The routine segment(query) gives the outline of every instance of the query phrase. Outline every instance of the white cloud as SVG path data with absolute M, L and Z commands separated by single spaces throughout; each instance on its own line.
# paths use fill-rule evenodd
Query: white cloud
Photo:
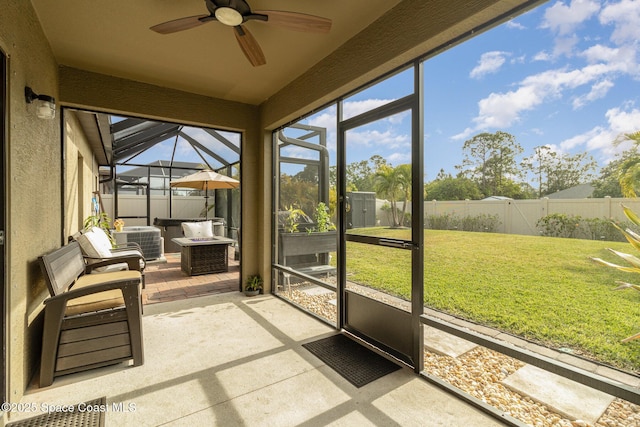
M 612 130 L 618 134 L 634 132 L 640 130 L 640 110 L 635 108 L 630 111 L 626 111 L 621 108 L 614 108 L 607 111 L 606 116 Z
M 411 152 L 411 135 L 399 133 L 401 123 L 406 117 L 410 117 L 408 112 L 402 112 L 379 121 L 377 125 L 371 125 L 358 129 L 351 130 L 348 134 L 348 144 L 350 149 L 359 152 L 363 149 L 369 156 L 378 153 L 386 152 L 387 150 L 394 151 L 390 154 L 385 154 L 385 158 L 394 165 L 410 162 Z M 322 127 L 327 129 L 327 144 L 329 151 L 336 152 L 336 106 L 331 106 L 321 113 L 309 118 L 308 125 Z M 348 102 L 344 104 L 345 117 L 352 117 L 392 101 L 390 100 L 372 99 L 355 102 Z M 388 129 L 379 129 L 386 125 Z
M 625 144 L 615 145 L 614 142 L 621 134 L 634 132 L 640 129 L 640 109 L 618 108 L 612 108 L 607 111 L 605 115 L 608 122 L 608 126 L 597 126 L 583 133 L 561 142 L 560 147 L 564 150 L 569 150 L 583 145 L 585 150 L 598 152 L 600 157 L 605 161 L 611 160 L 615 155 L 629 147 L 629 144 Z
M 545 94 L 533 85 L 524 85 L 516 90 L 505 93 L 493 93 L 478 102 L 479 112 L 477 117 L 473 119 L 476 125 L 476 130 L 484 130 L 490 128 L 507 128 L 519 120 L 519 115 L 522 111 L 529 110 L 542 103 Z
M 487 74 L 497 73 L 501 67 L 505 63 L 506 59 L 505 56 L 509 56 L 509 53 L 500 51 L 490 51 L 482 54 L 478 62 L 478 65 L 471 70 L 470 75 L 471 78 L 480 78 Z
M 525 64 L 526 62 L 526 55 L 522 55 L 512 59 L 510 62 L 512 64 Z
M 596 44 L 586 49 L 579 55 L 583 57 L 590 63 L 618 61 L 620 50 L 619 48 L 613 48 L 600 44 Z
M 507 27 L 512 29 L 521 30 L 525 30 L 526 28 L 525 26 L 518 22 L 516 22 L 512 20 L 511 20 L 506 23 L 506 25 Z
M 330 151 L 335 152 L 337 136 L 336 120 L 337 110 L 335 106 L 331 106 L 321 113 L 310 118 L 308 122 L 309 125 L 327 129 L 327 147 Z M 343 109 L 345 118 L 353 117 L 375 108 L 393 101 L 393 100 L 370 99 L 368 100 L 353 102 L 345 102 Z M 410 113 L 406 111 L 385 118 L 381 122 L 389 123 L 393 126 L 397 126 L 401 125 L 405 118 L 410 117 Z M 349 133 L 350 139 L 357 133 L 355 130 Z
M 358 115 L 394 101 L 394 99 L 368 99 L 366 100 L 345 102 L 343 106 L 343 119 L 347 119 Z
M 564 88 L 577 86 L 587 82 L 591 79 L 588 74 L 579 70 L 570 71 L 558 70 L 550 70 L 525 78 L 518 89 L 504 93 L 493 93 L 478 102 L 479 114 L 474 120 L 476 130 L 484 130 L 490 128 L 506 128 L 518 121 L 521 113 L 536 107 L 549 98 L 558 97 Z
M 600 7 L 597 1 L 585 0 L 572 0 L 568 6 L 562 1 L 557 2 L 546 10 L 543 23 L 541 28 L 548 28 L 560 35 L 564 35 L 572 33 L 581 23 L 587 20 L 597 13 Z
M 603 82 L 593 86 L 589 95 L 579 99 L 574 107 L 582 105 L 589 100 L 598 99 L 598 95 L 603 96 L 614 82 L 608 77 L 627 72 L 632 66 L 634 71 L 637 67 L 633 64 L 612 61 L 608 63 L 597 63 L 589 64 L 580 69 L 557 69 L 545 71 L 525 78 L 518 85 L 517 89 L 502 93 L 492 93 L 478 102 L 478 115 L 473 119 L 474 127 L 454 136 L 453 139 L 460 139 L 476 131 L 481 131 L 492 128 L 507 128 L 519 121 L 521 114 L 537 107 L 549 100 L 561 98 L 567 91 L 596 82 Z
M 553 57 L 556 58 L 563 56 L 571 57 L 573 53 L 573 49 L 578 42 L 578 37 L 575 35 L 565 37 L 558 37 L 555 41 L 553 53 Z
M 579 40 L 574 31 L 584 22 L 591 18 L 599 11 L 600 7 L 598 1 L 588 0 L 572 0 L 568 5 L 561 1 L 557 2 L 552 6 L 546 9 L 541 28 L 547 28 L 557 35 L 552 53 L 545 56 L 538 56 L 538 60 L 547 60 L 557 58 L 564 56 L 569 57 L 573 56 L 573 50 Z
M 187 141 L 181 138 L 180 138 L 176 146 L 176 152 L 180 155 L 193 154 L 193 146 Z M 166 148 L 171 149 L 173 148 L 173 144 Z
M 623 0 L 617 3 L 609 4 L 604 7 L 600 15 L 600 22 L 603 24 L 613 24 L 615 28 L 611 36 L 611 40 L 617 43 L 622 43 L 629 42 L 633 43 L 640 38 L 640 27 L 637 22 L 640 22 L 640 2 L 633 0 Z
M 541 51 L 533 56 L 533 60 L 536 61 L 549 61 L 553 59 L 552 57 L 553 56 L 548 53 L 544 51 Z
M 573 101 L 573 108 L 578 109 L 589 103 L 594 101 L 598 99 L 604 98 L 608 92 L 615 84 L 609 80 L 603 80 L 592 85 L 591 90 L 588 94 L 578 97 Z
M 336 120 L 336 109 L 334 105 L 327 110 L 321 114 L 314 116 L 310 119 L 308 125 L 315 126 L 327 129 L 328 132 L 335 134 L 337 125 Z
M 593 128 L 586 132 L 582 134 L 577 135 L 565 140 L 560 143 L 560 149 L 563 151 L 568 151 L 573 149 L 579 146 L 586 145 L 590 141 L 601 138 L 600 134 L 601 135 L 605 132 L 604 128 L 598 126 Z
M 318 160 L 318 154 L 316 151 L 310 150 L 306 148 L 294 145 L 289 145 L 281 150 L 281 156 L 300 159 Z
M 376 130 L 366 130 L 362 131 L 355 131 L 349 132 L 348 139 L 348 144 L 352 147 L 358 146 L 361 147 L 371 147 L 382 146 L 386 149 L 396 150 L 399 149 L 404 148 L 410 151 L 411 144 L 410 135 L 402 134 L 397 134 L 391 130 L 382 131 Z
M 386 157 L 386 160 L 392 165 L 396 165 L 406 164 L 411 162 L 411 153 L 410 151 L 406 151 L 401 153 L 397 152 L 398 153 L 393 153 Z
M 600 45 L 595 45 L 583 51 L 580 55 L 586 59 L 591 64 L 595 64 L 599 63 L 606 64 L 611 72 L 616 72 L 628 74 L 636 78 L 640 77 L 640 67 L 637 61 L 637 47 L 632 45 L 627 45 L 616 48 L 612 48 Z
M 452 140 L 465 140 L 477 131 L 473 128 L 466 128 L 466 129 L 459 133 L 451 137 Z

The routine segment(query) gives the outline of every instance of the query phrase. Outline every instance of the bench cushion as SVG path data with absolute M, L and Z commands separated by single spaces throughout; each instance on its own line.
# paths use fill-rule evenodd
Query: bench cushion
M 65 315 L 74 315 L 125 306 L 121 290 L 116 289 L 88 295 L 68 300 Z M 124 271 L 120 271 L 86 275 L 79 277 L 75 284 L 70 288 L 73 290 L 96 284 L 119 280 L 141 280 L 141 276 L 140 272 L 133 270 L 131 271 L 128 270 Z

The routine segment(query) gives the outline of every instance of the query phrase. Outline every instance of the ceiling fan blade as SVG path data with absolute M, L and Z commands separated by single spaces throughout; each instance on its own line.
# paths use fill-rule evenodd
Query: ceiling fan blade
M 266 64 L 266 59 L 257 41 L 247 29 L 243 26 L 235 26 L 234 31 L 235 37 L 243 52 L 249 61 L 254 67 Z
M 254 11 L 255 14 L 261 14 L 268 16 L 267 24 L 268 23 L 296 31 L 319 33 L 327 33 L 331 30 L 332 21 L 327 18 L 311 15 L 286 11 L 278 11 L 268 10 L 266 11 Z
M 150 29 L 161 34 L 167 34 L 185 30 L 196 27 L 214 19 L 209 15 L 197 15 L 173 20 L 158 24 L 150 27 Z M 210 19 L 204 19 L 206 18 L 212 18 Z

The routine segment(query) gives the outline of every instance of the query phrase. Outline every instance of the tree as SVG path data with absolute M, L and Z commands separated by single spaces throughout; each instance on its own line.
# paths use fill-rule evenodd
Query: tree
M 425 200 L 441 200 L 445 201 L 458 200 L 478 200 L 482 198 L 482 194 L 477 184 L 470 179 L 463 177 L 454 177 L 449 174 L 439 174 L 435 180 L 425 185 L 426 195 Z
M 347 186 L 347 191 L 375 191 L 375 178 L 376 172 L 380 167 L 388 164 L 385 159 L 378 155 L 374 155 L 368 160 L 364 160 L 357 162 L 353 162 L 347 165 L 345 171 Z
M 552 149 L 549 145 L 536 147 L 532 156 L 525 158 L 521 164 L 523 168 L 528 170 L 535 175 L 538 186 L 537 190 L 539 198 L 549 194 L 591 181 L 597 164 L 591 155 L 584 153 L 579 153 L 574 155 L 566 154 L 560 154 Z
M 543 182 L 546 188 L 547 177 L 552 164 L 555 162 L 556 152 L 552 150 L 550 146 L 546 145 L 542 146 L 534 147 L 534 154 L 531 156 L 524 159 L 521 164 L 524 169 L 533 173 L 537 184 L 537 190 L 539 198 L 543 197 L 543 190 Z
M 593 184 L 595 188 L 593 194 L 593 198 L 602 198 L 607 196 L 612 197 L 623 197 L 619 179 L 619 172 L 620 166 L 625 160 L 626 155 L 627 156 L 631 154 L 627 151 L 623 152 L 625 153 L 617 154 L 615 159 L 601 169 L 600 174 L 594 181 Z
M 296 174 L 294 178 L 298 180 L 312 183 L 317 184 L 319 181 L 318 175 L 319 171 L 319 167 L 316 165 L 305 165 L 304 169 Z
M 499 131 L 492 133 L 481 133 L 466 141 L 463 146 L 463 164 L 456 167 L 462 175 L 476 181 L 481 191 L 485 196 L 502 195 L 504 190 L 513 186 L 514 178 L 520 177 L 521 173 L 516 161 L 516 157 L 523 152 L 523 148 L 517 143 L 514 136 L 505 132 Z
M 315 210 L 318 199 L 318 185 L 315 183 L 299 179 L 283 173 L 280 179 L 280 195 L 279 206 L 280 210 L 286 210 L 291 206 L 295 206 L 303 210 L 307 215 Z
M 623 134 L 614 141 L 614 145 L 618 145 L 626 141 L 632 141 L 633 145 L 623 152 L 616 154 L 615 158 L 602 168 L 598 177 L 593 183 L 595 187 L 593 196 L 600 198 L 608 196 L 613 197 L 625 197 L 621 184 L 624 183 L 625 187 L 625 193 L 633 197 L 633 195 L 636 191 L 631 192 L 629 187 L 633 188 L 633 177 L 635 173 L 636 165 L 640 164 L 640 132 L 636 132 L 631 134 Z
M 556 161 L 548 175 L 547 190 L 546 194 L 550 194 L 559 191 L 592 181 L 594 177 L 594 172 L 597 165 L 596 161 L 588 153 L 584 152 L 573 155 L 565 154 L 558 156 Z
M 403 199 L 402 214 L 400 219 L 401 225 L 404 220 L 408 203 L 411 199 L 412 181 L 411 164 L 404 164 L 396 167 L 396 173 L 398 174 L 400 189 L 403 194 Z
M 640 186 L 640 160 L 636 157 L 630 157 L 621 163 L 619 170 L 619 181 L 622 193 L 626 197 L 637 197 L 638 190 Z M 633 142 L 633 146 L 637 154 L 637 150 L 640 145 L 640 131 L 623 135 L 622 140 L 628 140 Z

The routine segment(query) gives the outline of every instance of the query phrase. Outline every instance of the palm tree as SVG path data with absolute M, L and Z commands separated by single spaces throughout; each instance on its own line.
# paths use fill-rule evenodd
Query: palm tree
M 402 220 L 398 218 L 397 201 L 405 194 L 406 182 L 406 178 L 404 170 L 400 167 L 394 168 L 388 165 L 381 165 L 376 172 L 375 177 L 375 188 L 378 195 L 389 200 L 391 206 L 392 222 L 392 227 L 398 227 L 402 225 Z

